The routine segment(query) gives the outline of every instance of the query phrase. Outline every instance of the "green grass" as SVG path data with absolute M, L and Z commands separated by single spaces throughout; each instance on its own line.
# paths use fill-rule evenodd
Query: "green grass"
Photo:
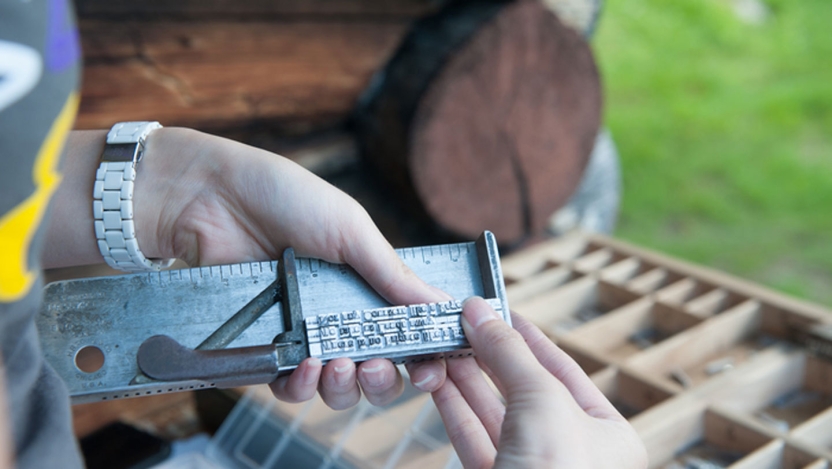
M 605 122 L 611 129 L 622 158 L 625 188 L 617 237 L 729 272 L 804 298 L 832 306 L 832 26 L 832 0 L 767 0 L 771 15 L 761 24 L 749 24 L 737 18 L 730 0 L 609 0 L 593 43 L 605 85 Z

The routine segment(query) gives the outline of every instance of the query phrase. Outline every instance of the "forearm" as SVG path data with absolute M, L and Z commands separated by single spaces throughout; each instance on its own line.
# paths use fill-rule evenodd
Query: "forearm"
M 62 174 L 62 181 L 52 198 L 50 215 L 47 226 L 42 261 L 44 267 L 48 268 L 97 263 L 104 262 L 98 250 L 93 227 L 92 199 L 95 174 L 106 137 L 106 131 L 74 131 L 68 136 L 63 157 Z

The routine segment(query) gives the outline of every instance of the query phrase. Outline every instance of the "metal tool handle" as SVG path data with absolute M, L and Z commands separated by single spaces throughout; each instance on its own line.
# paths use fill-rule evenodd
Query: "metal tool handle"
M 139 348 L 137 355 L 138 366 L 146 376 L 161 381 L 201 380 L 219 388 L 223 388 L 257 384 L 270 383 L 278 377 L 279 371 L 277 351 L 274 345 L 214 350 L 194 350 L 184 346 L 168 336 L 156 335 L 144 341 Z

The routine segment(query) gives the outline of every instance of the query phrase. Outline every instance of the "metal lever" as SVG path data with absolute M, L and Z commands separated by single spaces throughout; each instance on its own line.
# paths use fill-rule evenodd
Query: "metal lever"
M 144 341 L 139 348 L 137 355 L 138 366 L 144 374 L 156 380 L 167 381 L 201 380 L 221 388 L 267 383 L 274 381 L 280 373 L 277 350 L 274 345 L 214 350 L 193 350 L 182 345 L 168 336 L 156 335 Z
M 288 373 L 308 356 L 307 339 L 303 330 L 303 323 L 296 277 L 294 249 L 286 248 L 280 266 L 280 282 L 274 282 L 195 349 L 187 348 L 168 336 L 161 335 L 153 336 L 142 343 L 137 354 L 138 365 L 143 374 L 153 379 L 163 381 L 195 380 L 206 381 L 219 388 L 268 383 L 277 378 L 281 371 Z M 222 349 L 250 325 L 282 295 L 284 332 L 276 336 L 274 344 L 230 349 Z M 278 359 L 277 346 L 281 349 Z

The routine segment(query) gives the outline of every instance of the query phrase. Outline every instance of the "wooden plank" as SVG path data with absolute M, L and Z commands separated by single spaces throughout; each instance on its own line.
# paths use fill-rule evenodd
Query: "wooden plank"
M 705 317 L 712 316 L 732 307 L 744 301 L 748 300 L 748 298 L 733 294 L 721 288 L 718 288 L 711 291 L 689 301 L 684 306 L 686 311 L 698 317 Z
M 624 284 L 629 280 L 652 268 L 652 266 L 643 263 L 638 258 L 630 257 L 626 257 L 602 269 L 598 274 L 600 278 L 606 281 L 617 284 Z
M 798 444 L 794 442 L 790 442 L 785 448 L 783 458 L 782 467 L 786 469 L 792 469 L 821 468 L 828 467 L 828 461 L 820 460 L 819 455 L 813 454 L 812 451 L 802 447 Z
M 670 272 L 663 268 L 656 268 L 634 278 L 626 284 L 626 288 L 641 294 L 647 294 L 664 286 L 682 279 L 679 275 Z
M 563 263 L 574 259 L 589 251 L 598 248 L 589 243 L 584 235 L 576 232 L 566 234 L 566 235 L 539 243 L 512 254 L 501 259 L 502 269 L 507 282 L 514 282 L 533 275 L 542 270 L 552 262 Z
M 157 435 L 173 439 L 190 436 L 200 431 L 193 391 L 148 396 L 139 398 L 107 401 L 72 406 L 73 428 L 77 438 L 82 438 L 116 421 L 123 421 Z
M 586 349 L 583 344 L 570 343 L 565 337 L 556 344 L 566 352 L 569 356 L 573 358 L 586 374 L 591 375 L 607 367 L 608 363 L 604 361 L 591 351 Z
M 827 453 L 832 454 L 832 407 L 805 422 L 793 430 L 790 434 L 793 438 Z
M 644 443 L 648 453 L 649 467 L 654 468 L 662 467 L 665 463 L 671 459 L 678 449 L 686 447 L 701 439 L 704 431 L 704 415 L 706 407 L 704 403 L 695 399 L 675 400 L 673 407 L 663 406 L 655 409 L 659 411 L 643 413 L 634 418 L 631 422 Z
M 632 343 L 630 339 L 637 332 L 652 326 L 651 310 L 654 303 L 648 299 L 641 299 L 633 303 L 621 308 L 614 314 L 608 314 L 577 329 L 569 335 L 569 342 L 580 342 L 588 348 L 595 350 L 612 362 L 620 362 L 625 360 L 631 355 L 639 351 L 638 346 Z
M 544 293 L 575 279 L 578 275 L 566 267 L 553 267 L 533 276 L 509 285 L 506 289 L 507 298 L 510 305 L 518 304 Z
M 696 298 L 717 288 L 713 285 L 688 277 L 666 287 L 656 293 L 657 298 L 664 302 L 671 304 L 680 306 L 692 299 Z
M 398 0 L 394 2 L 383 0 L 211 0 L 182 0 L 174 2 L 163 0 L 147 0 L 140 2 L 128 0 L 75 0 L 75 7 L 80 18 L 97 17 L 168 17 L 172 16 L 186 18 L 245 16 L 255 15 L 261 18 L 266 15 L 276 15 L 282 17 L 297 15 L 312 16 L 338 15 L 375 16 L 415 16 L 424 14 L 431 10 L 433 2 L 426 0 Z
M 582 307 L 597 300 L 597 280 L 588 277 L 584 277 L 552 290 L 520 304 L 512 304 L 511 308 L 517 313 L 522 315 L 546 331 L 550 333 L 557 323 L 568 318 Z
M 661 387 L 626 369 L 622 369 L 618 376 L 618 399 L 625 404 L 640 411 L 644 411 L 661 403 L 674 396 L 674 393 L 665 388 Z
M 575 260 L 573 264 L 573 268 L 579 271 L 586 272 L 596 271 L 613 262 L 616 258 L 616 253 L 611 249 L 607 248 L 603 248 L 592 252 L 582 257 Z
M 745 453 L 750 453 L 762 447 L 771 441 L 770 436 L 755 430 L 716 412 L 709 410 L 705 416 L 705 428 L 704 439 L 711 444 L 724 448 Z
M 772 440 L 767 444 L 748 455 L 736 463 L 731 465 L 731 469 L 782 469 L 781 461 L 782 461 L 785 443 L 781 440 Z
M 801 469 L 828 469 L 830 466 L 830 462 L 825 459 L 818 458 L 812 462 L 802 467 Z M 784 466 L 782 466 L 786 469 L 791 469 Z
M 634 357 L 628 364 L 645 373 L 661 375 L 669 373 L 674 368 L 682 368 L 689 374 L 700 371 L 698 367 L 708 360 L 730 355 L 733 349 L 737 352 L 737 362 L 742 361 L 748 353 L 735 348 L 744 340 L 750 338 L 753 333 L 759 329 L 759 306 L 753 302 L 747 302 L 725 313 L 684 331 L 669 339 Z
M 828 361 L 812 356 L 807 358 L 805 380 L 804 385 L 807 390 L 814 391 L 823 394 L 832 394 L 832 364 Z
M 208 20 L 196 22 L 163 20 L 155 21 L 110 21 L 87 20 L 80 23 L 82 45 L 86 53 L 80 110 L 75 127 L 81 129 L 107 128 L 119 120 L 158 120 L 165 125 L 211 129 L 243 126 L 258 122 L 277 125 L 290 119 L 297 126 L 324 126 L 343 121 L 374 73 L 387 59 L 408 27 L 407 20 L 375 21 L 295 21 L 289 22 Z

